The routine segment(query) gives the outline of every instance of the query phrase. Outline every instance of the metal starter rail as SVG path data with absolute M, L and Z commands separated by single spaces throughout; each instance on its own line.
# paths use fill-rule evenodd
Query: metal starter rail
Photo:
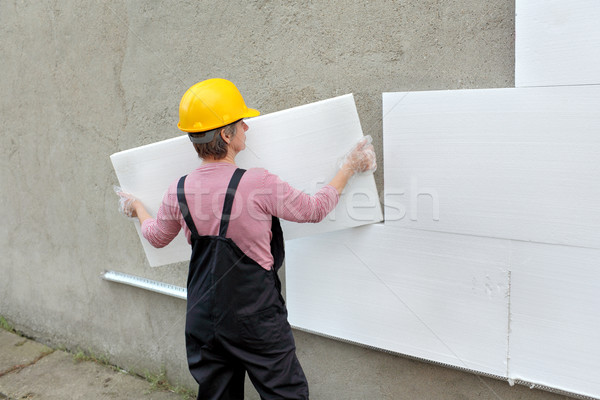
M 178 286 L 141 277 L 136 276 L 110 270 L 102 273 L 101 276 L 104 280 L 120 283 L 136 287 L 163 294 L 182 299 L 187 301 L 187 289 L 183 287 Z

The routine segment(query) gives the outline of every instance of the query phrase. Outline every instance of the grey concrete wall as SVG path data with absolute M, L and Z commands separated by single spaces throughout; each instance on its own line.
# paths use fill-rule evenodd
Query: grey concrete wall
M 227 1 L 4 1 L 0 2 L 0 96 L 2 172 L 0 313 L 20 330 L 47 343 L 108 354 L 113 363 L 137 371 L 165 369 L 172 381 L 194 386 L 186 366 L 183 336 L 185 305 L 183 301 L 100 280 L 101 271 L 112 269 L 185 286 L 187 265 L 150 269 L 131 223 L 117 213 L 117 199 L 111 189 L 116 180 L 109 159 L 111 153 L 179 135 L 176 125 L 179 99 L 191 84 L 210 77 L 227 77 L 239 86 L 249 105 L 267 113 L 347 93 L 354 92 L 365 133 L 373 135 L 382 162 L 381 92 L 391 91 L 503 87 L 513 86 L 514 1 L 430 0 L 352 2 L 348 1 Z M 297 332 L 298 352 L 310 381 L 314 399 L 495 398 L 495 390 L 505 399 L 543 398 L 538 394 L 494 381 L 486 384 L 475 376 Z M 380 191 L 384 185 L 381 167 L 376 175 Z M 249 398 L 258 398 L 249 387 Z

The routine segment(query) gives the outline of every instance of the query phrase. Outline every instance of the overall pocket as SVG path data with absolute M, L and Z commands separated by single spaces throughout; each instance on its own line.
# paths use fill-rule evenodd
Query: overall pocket
M 280 343 L 282 336 L 282 331 L 287 327 L 287 321 L 283 312 L 275 305 L 265 309 L 249 315 L 238 316 L 238 326 L 240 337 L 245 345 L 252 349 L 261 350 L 271 347 L 276 344 Z

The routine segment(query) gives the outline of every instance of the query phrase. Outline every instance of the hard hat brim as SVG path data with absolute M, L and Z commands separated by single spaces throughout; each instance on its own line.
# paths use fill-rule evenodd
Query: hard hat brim
M 245 112 L 236 120 L 223 125 L 224 124 L 218 124 L 220 125 L 206 127 L 206 128 L 201 130 L 193 129 L 186 129 L 182 128 L 181 123 L 177 125 L 180 130 L 187 133 L 199 133 L 204 132 L 222 127 L 237 121 L 241 119 L 255 117 L 260 115 L 260 113 L 257 109 L 248 108 L 246 112 Z
M 260 115 L 260 113 L 258 110 L 254 109 L 248 108 L 248 110 L 243 117 L 244 118 L 248 118 L 255 117 Z

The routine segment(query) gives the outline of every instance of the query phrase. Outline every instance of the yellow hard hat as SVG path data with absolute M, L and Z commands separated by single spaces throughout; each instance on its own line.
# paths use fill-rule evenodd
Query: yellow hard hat
M 254 117 L 260 115 L 259 111 L 247 107 L 242 96 L 236 86 L 231 82 L 225 79 L 213 78 L 195 84 L 186 91 L 181 100 L 179 110 L 179 119 L 178 128 L 185 132 L 203 132 L 218 128 L 227 125 L 243 118 Z

